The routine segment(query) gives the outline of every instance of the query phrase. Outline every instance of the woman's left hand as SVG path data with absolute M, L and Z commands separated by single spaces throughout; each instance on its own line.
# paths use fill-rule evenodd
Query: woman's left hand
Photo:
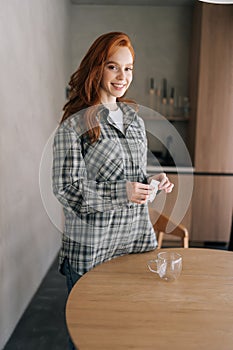
M 154 179 L 160 182 L 159 186 L 158 187 L 159 190 L 164 190 L 165 193 L 171 193 L 173 189 L 174 185 L 174 184 L 170 182 L 170 181 L 165 173 L 162 173 L 155 175 L 150 178 L 149 181 L 149 182 L 153 179 Z

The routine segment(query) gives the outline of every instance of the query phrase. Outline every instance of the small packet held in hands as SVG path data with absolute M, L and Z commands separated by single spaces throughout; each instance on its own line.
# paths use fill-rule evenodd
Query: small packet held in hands
M 152 192 L 149 197 L 148 200 L 149 202 L 153 202 L 154 198 L 155 198 L 158 191 L 158 187 L 160 183 L 159 181 L 152 179 L 150 183 L 150 187 L 152 187 Z

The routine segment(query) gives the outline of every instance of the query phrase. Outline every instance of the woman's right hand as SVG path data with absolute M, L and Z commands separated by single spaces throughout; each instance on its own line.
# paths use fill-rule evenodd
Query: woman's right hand
M 138 204 L 144 204 L 146 203 L 148 199 L 150 194 L 151 194 L 152 190 L 149 184 L 145 184 L 137 182 L 130 182 L 128 181 L 126 185 L 127 194 L 128 198 L 129 201 Z

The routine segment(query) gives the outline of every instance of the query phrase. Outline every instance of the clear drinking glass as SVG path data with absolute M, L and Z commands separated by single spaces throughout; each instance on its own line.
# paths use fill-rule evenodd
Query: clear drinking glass
M 161 252 L 157 254 L 157 259 L 153 259 L 148 261 L 148 267 L 151 272 L 156 273 L 158 274 L 161 279 L 168 281 L 173 281 L 179 278 L 180 275 L 182 270 L 182 256 L 179 254 L 175 252 Z

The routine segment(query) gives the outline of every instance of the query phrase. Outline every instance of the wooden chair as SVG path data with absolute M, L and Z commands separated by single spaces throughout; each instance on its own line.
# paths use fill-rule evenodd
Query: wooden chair
M 189 234 L 187 228 L 181 224 L 177 224 L 173 222 L 165 215 L 149 209 L 149 211 L 152 224 L 153 222 L 153 227 L 157 237 L 158 247 L 159 250 L 162 246 L 164 235 L 166 234 L 179 237 L 181 240 L 182 247 L 187 248 L 189 247 Z M 169 232 L 167 232 L 167 225 L 169 225 L 169 228 L 172 228 L 172 230 L 169 229 Z

